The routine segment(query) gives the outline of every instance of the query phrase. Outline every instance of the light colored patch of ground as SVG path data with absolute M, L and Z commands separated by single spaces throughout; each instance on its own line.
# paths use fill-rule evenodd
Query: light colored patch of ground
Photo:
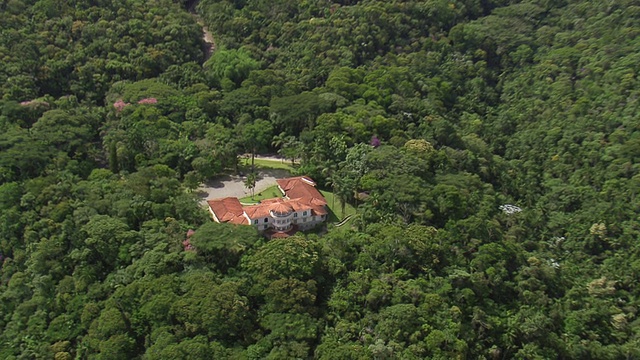
M 255 159 L 259 159 L 266 160 L 282 162 L 290 162 L 290 160 L 284 159 L 280 156 L 276 155 L 257 155 L 256 154 Z M 241 158 L 245 158 L 249 160 L 250 160 L 251 156 L 250 154 L 245 154 L 241 156 Z
M 234 197 L 241 198 L 251 195 L 250 190 L 244 186 L 244 182 L 247 177 L 234 175 L 225 175 L 202 184 L 197 190 L 198 195 L 202 198 L 201 203 L 205 205 L 207 200 L 228 197 Z M 289 172 L 285 170 L 280 170 L 275 169 L 271 170 L 263 170 L 259 171 L 255 189 L 256 194 L 276 184 L 276 180 L 290 176 Z

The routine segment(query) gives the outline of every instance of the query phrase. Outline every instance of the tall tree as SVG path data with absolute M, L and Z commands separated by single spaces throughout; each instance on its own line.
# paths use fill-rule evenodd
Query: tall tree
M 251 198 L 253 199 L 254 198 L 256 183 L 257 177 L 256 173 L 252 172 L 245 177 L 244 184 L 245 188 L 249 189 L 251 193 Z
M 241 136 L 244 147 L 251 153 L 251 164 L 252 168 L 250 172 L 255 173 L 255 157 L 256 153 L 265 149 L 269 145 L 272 138 L 272 131 L 273 129 L 271 123 L 265 120 L 258 119 L 249 124 L 238 125 L 237 130 Z

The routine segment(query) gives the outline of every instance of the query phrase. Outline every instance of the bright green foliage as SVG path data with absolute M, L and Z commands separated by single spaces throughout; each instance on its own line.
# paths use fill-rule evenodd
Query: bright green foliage
M 336 218 L 330 218 L 329 221 L 338 222 L 344 219 L 348 216 L 356 214 L 356 210 L 354 206 L 348 203 L 344 203 L 340 200 L 334 192 L 322 190 L 321 193 L 328 203 L 327 207 L 328 206 L 330 210 L 330 217 L 332 213 Z M 342 205 L 343 205 L 344 204 L 344 211 Z
M 252 58 L 250 54 L 245 49 L 232 50 L 218 49 L 214 54 L 204 65 L 205 72 L 214 86 L 230 91 L 240 86 L 243 80 L 247 79 L 251 71 L 259 68 L 260 64 Z

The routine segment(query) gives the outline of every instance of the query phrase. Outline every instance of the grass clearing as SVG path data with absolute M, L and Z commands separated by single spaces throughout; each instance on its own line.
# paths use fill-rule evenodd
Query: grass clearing
M 254 197 L 248 196 L 238 200 L 242 203 L 257 203 L 262 200 L 267 199 L 278 197 L 279 198 L 283 196 L 279 189 L 277 185 L 274 185 L 258 193 L 256 193 Z
M 292 172 L 294 168 L 289 161 L 277 160 L 264 159 L 260 159 L 256 158 L 255 163 L 256 168 L 267 169 L 277 169 L 286 170 Z M 250 169 L 251 165 L 251 158 L 244 158 L 240 160 L 240 166 Z
M 345 206 L 345 210 L 343 214 L 342 209 L 342 205 L 340 200 L 330 191 L 320 190 L 321 194 L 326 198 L 329 209 L 329 222 L 338 222 L 342 220 L 347 216 L 352 215 L 356 213 L 356 209 L 352 205 L 348 203 Z

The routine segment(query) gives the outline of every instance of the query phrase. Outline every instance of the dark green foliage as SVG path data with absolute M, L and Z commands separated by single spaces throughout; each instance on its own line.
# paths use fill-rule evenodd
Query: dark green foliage
M 72 92 L 80 98 L 101 101 L 112 82 L 127 79 L 135 80 L 159 75 L 171 65 L 191 61 L 198 61 L 202 58 L 200 30 L 196 23 L 172 1 L 164 0 L 155 4 L 133 0 L 124 0 L 100 4 L 96 6 L 82 1 L 60 4 L 50 1 L 40 1 L 33 4 L 24 4 L 20 1 L 10 1 L 14 11 L 1 11 L 3 33 L 7 34 L 0 43 L 0 51 L 6 64 L 0 72 L 0 82 L 7 85 L 0 89 L 0 97 L 18 101 L 31 100 L 41 95 L 48 94 L 58 97 Z M 156 18 L 150 22 L 150 16 Z
M 640 358 L 639 299 L 640 128 L 637 122 L 640 10 L 635 2 L 499 0 L 361 1 L 231 1 L 92 1 L 12 0 L 0 2 L 0 289 L 0 359 L 14 359 L 624 359 Z M 310 176 L 341 203 L 354 205 L 358 213 L 345 224 L 283 239 L 265 240 L 252 227 L 213 223 L 192 192 L 205 180 L 240 171 L 238 157 L 276 152 L 291 162 L 296 174 Z M 212 31 L 217 46 L 207 61 L 203 53 L 202 24 Z M 247 182 L 261 175 L 257 166 Z
M 203 257 L 203 259 L 206 263 L 215 265 L 219 271 L 224 272 L 236 266 L 243 253 L 256 242 L 258 236 L 256 230 L 252 227 L 227 224 L 222 224 L 210 222 L 201 226 L 190 239 L 191 244 L 197 249 L 198 255 Z
M 299 135 L 300 132 L 306 128 L 310 129 L 314 127 L 314 121 L 320 114 L 331 111 L 331 103 L 323 98 L 310 93 L 301 93 L 303 94 L 273 99 L 270 104 L 270 117 L 276 129 L 295 136 Z

